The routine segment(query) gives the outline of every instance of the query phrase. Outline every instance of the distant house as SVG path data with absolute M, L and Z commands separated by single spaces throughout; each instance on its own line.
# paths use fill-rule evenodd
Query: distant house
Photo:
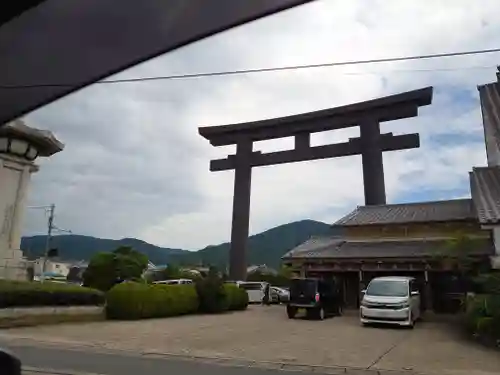
M 254 265 L 247 267 L 247 275 L 258 273 L 266 275 L 277 275 L 278 271 L 264 264 L 262 265 Z
M 86 268 L 88 264 L 86 262 L 79 260 L 65 260 L 58 258 L 48 258 L 45 263 L 45 276 L 50 275 L 55 276 L 66 277 L 72 267 Z M 34 276 L 39 277 L 42 275 L 43 269 L 44 258 L 39 258 L 35 260 L 34 259 L 33 264 Z

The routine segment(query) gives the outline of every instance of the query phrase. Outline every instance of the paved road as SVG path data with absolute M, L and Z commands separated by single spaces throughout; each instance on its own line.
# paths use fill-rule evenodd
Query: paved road
M 74 372 L 91 373 L 107 375 L 158 375 L 171 374 L 194 375 L 198 374 L 211 375 L 279 375 L 297 374 L 297 372 L 244 367 L 234 367 L 222 366 L 191 361 L 135 357 L 111 353 L 99 353 L 70 350 L 64 350 L 53 348 L 44 348 L 32 346 L 22 346 L 0 343 L 1 346 L 10 350 L 19 356 L 25 366 L 42 369 L 51 369 L 64 373 L 64 369 Z M 303 372 L 304 375 L 310 375 L 313 373 Z

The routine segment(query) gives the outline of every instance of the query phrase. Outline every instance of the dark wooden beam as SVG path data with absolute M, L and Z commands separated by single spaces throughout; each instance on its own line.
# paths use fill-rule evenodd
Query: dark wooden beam
M 356 126 L 371 121 L 383 122 L 414 117 L 418 116 L 418 106 L 412 103 L 405 103 L 395 107 L 385 107 L 353 113 L 338 114 L 331 117 L 319 117 L 308 120 L 302 120 L 290 123 L 285 126 L 261 127 L 250 128 L 236 132 L 225 133 L 207 136 L 213 146 L 221 146 L 235 144 L 244 139 L 250 139 L 254 141 L 258 141 L 289 137 L 299 133 L 314 133 L 347 128 Z M 203 135 L 203 128 L 199 128 L 199 133 Z
M 384 143 L 380 131 L 380 124 L 377 122 L 368 122 L 360 126 L 360 135 L 362 146 L 362 162 L 364 187 L 365 205 L 381 205 L 386 204 L 385 182 L 384 178 L 383 159 Z
M 363 147 L 360 138 L 352 138 L 347 142 L 330 145 L 311 147 L 299 150 L 298 149 L 267 153 L 255 152 L 252 153 L 251 162 L 252 167 L 273 165 L 338 157 L 357 155 L 362 153 Z M 391 133 L 381 135 L 382 151 L 391 151 L 418 148 L 420 143 L 418 134 L 409 134 L 393 136 Z M 210 171 L 216 171 L 233 170 L 236 166 L 235 155 L 231 155 L 227 158 L 214 160 L 210 161 Z
M 301 150 L 308 149 L 310 146 L 310 133 L 302 133 L 295 135 L 295 149 L 297 150 Z
M 253 143 L 250 141 L 238 143 L 235 161 L 235 170 L 232 217 L 231 238 L 231 245 L 229 253 L 229 276 L 231 280 L 246 280 L 246 266 L 247 240 L 249 232 L 250 201 L 251 193 L 251 176 L 252 170 L 251 163 Z

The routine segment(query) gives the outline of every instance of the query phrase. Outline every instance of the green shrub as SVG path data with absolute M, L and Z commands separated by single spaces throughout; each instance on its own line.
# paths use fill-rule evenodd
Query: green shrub
M 196 280 L 195 285 L 199 303 L 199 311 L 203 313 L 218 313 L 228 310 L 228 300 L 222 279 L 217 276 L 212 275 L 205 278 Z
M 224 287 L 227 299 L 228 310 L 245 310 L 248 306 L 249 301 L 248 294 L 244 289 L 240 288 L 236 285 L 232 284 L 225 284 Z
M 4 280 L 0 280 L 0 308 L 18 307 L 61 306 L 92 305 L 100 305 L 104 304 L 104 294 L 99 291 L 79 286 L 60 283 L 46 282 L 42 283 L 38 282 L 10 281 Z
M 496 271 L 497 272 L 490 272 L 478 275 L 474 280 L 475 288 L 479 290 L 479 293 L 490 294 L 500 294 L 500 272 Z
M 109 319 L 123 319 L 128 320 L 177 316 L 196 312 L 198 308 L 198 300 L 196 291 L 194 285 L 174 285 L 150 284 L 131 282 L 124 282 L 113 287 L 106 295 L 107 300 L 106 307 L 106 317 Z
M 498 340 L 500 339 L 500 295 L 477 295 L 467 300 L 467 305 L 464 324 L 468 333 L 489 339 Z

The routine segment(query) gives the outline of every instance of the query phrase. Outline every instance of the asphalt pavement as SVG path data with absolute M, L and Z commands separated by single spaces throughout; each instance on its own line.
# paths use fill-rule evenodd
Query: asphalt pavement
M 119 354 L 115 353 L 83 351 L 70 349 L 62 349 L 50 347 L 28 346 L 0 342 L 0 346 L 11 351 L 21 359 L 23 366 L 27 367 L 26 373 L 35 375 L 39 371 L 38 375 L 45 374 L 63 375 L 67 374 L 74 375 L 84 374 L 115 375 L 162 375 L 166 374 L 193 375 L 199 374 L 208 375 L 279 375 L 296 374 L 298 373 L 281 370 L 266 369 L 254 367 L 239 367 L 223 366 L 198 362 L 194 360 L 183 360 L 159 358 L 152 358 Z M 305 375 L 312 375 L 314 372 L 301 372 Z M 55 370 L 47 373 L 41 370 Z

